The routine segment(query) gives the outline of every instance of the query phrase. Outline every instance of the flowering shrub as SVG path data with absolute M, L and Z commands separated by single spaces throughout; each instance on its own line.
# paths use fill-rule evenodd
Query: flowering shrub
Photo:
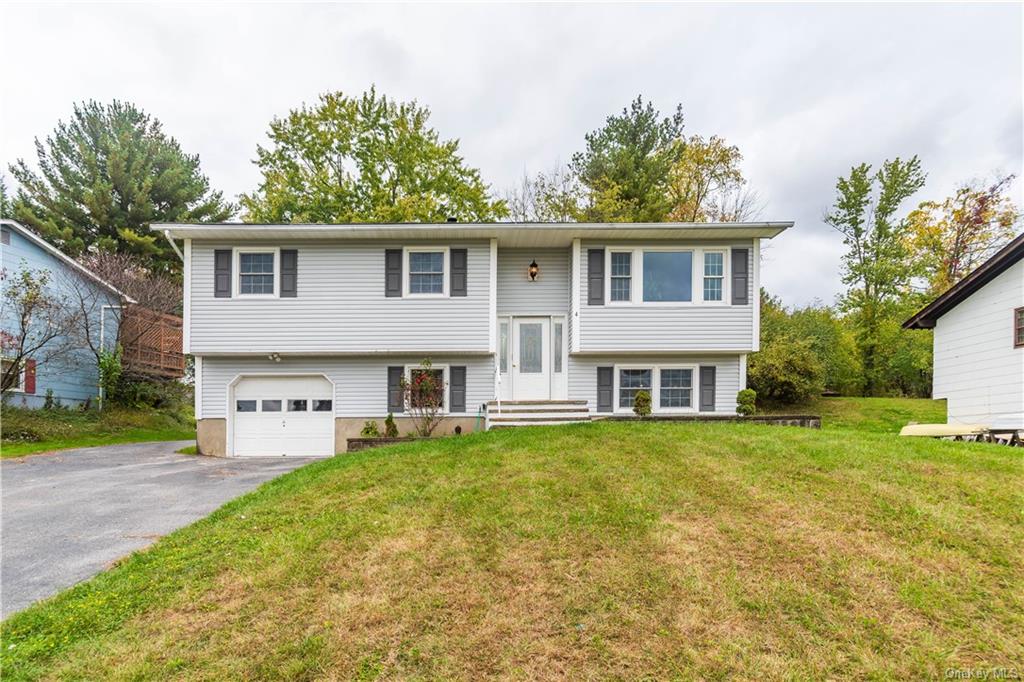
M 445 385 L 443 379 L 443 369 L 433 369 L 430 359 L 426 359 L 421 362 L 419 367 L 410 371 L 408 381 L 404 376 L 400 384 L 405 406 L 413 421 L 417 434 L 422 437 L 429 437 L 440 423 L 444 406 Z

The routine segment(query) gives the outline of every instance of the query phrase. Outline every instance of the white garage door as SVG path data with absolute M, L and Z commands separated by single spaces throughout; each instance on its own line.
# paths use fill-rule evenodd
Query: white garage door
M 309 456 L 326 456 L 334 454 L 334 427 L 333 388 L 330 382 L 319 376 L 296 376 L 292 377 L 246 377 L 237 382 L 233 391 L 233 451 L 236 456 L 275 456 L 286 455 Z

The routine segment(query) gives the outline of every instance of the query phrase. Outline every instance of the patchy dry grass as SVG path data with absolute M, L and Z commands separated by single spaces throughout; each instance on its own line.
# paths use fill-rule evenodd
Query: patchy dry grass
M 496 432 L 370 450 L 314 464 L 277 479 L 92 580 L 10 618 L 1 628 L 4 679 L 205 679 L 544 678 L 937 678 L 948 668 L 1020 665 L 1024 658 L 1024 472 L 1019 451 L 995 446 L 901 439 L 879 434 L 733 424 L 597 423 L 589 425 Z
M 124 443 L 170 440 L 185 440 L 195 437 L 195 426 L 190 407 L 171 409 L 107 407 L 104 411 L 71 409 L 30 410 L 3 405 L 0 420 L 0 457 L 8 458 L 49 451 Z

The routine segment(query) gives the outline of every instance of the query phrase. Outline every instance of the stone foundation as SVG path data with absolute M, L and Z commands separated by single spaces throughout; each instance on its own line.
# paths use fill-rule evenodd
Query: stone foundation
M 210 418 L 197 420 L 197 447 L 200 454 L 211 456 L 223 457 L 227 455 L 227 429 L 226 418 Z M 359 438 L 366 418 L 335 418 L 335 453 L 339 454 L 347 451 L 347 442 L 349 438 Z M 472 433 L 478 421 L 475 416 L 444 417 L 435 431 L 435 435 L 449 435 L 455 433 L 457 427 L 461 427 L 461 433 Z M 412 419 L 408 417 L 394 417 L 400 436 L 416 435 Z M 384 419 L 379 417 L 377 421 L 380 432 L 384 434 Z

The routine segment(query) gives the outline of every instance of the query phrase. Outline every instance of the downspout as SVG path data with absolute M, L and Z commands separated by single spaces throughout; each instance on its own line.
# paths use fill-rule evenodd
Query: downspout
M 125 306 L 121 305 L 105 304 L 101 305 L 100 320 L 100 329 L 99 350 L 101 357 L 104 351 L 105 331 L 105 314 L 106 309 L 115 309 L 124 310 Z M 104 391 L 102 373 L 98 372 L 98 409 L 102 412 L 104 399 Z
M 182 262 L 184 262 L 184 258 L 183 254 L 170 235 L 170 231 L 166 229 L 163 232 L 165 237 L 172 247 L 172 248 Z

